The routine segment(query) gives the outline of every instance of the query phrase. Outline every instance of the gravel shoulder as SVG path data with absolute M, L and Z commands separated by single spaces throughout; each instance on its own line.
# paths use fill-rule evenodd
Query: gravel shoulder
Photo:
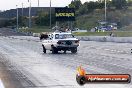
M 4 65 L 2 61 L 1 63 L 1 57 L 0 59 L 0 79 L 1 79 L 3 84 L 5 88 L 24 88 L 21 84 L 19 80 L 15 77 L 15 73 L 14 75 L 13 72 L 9 70 L 9 67 L 8 69 L 6 65 L 5 67 L 5 63 Z

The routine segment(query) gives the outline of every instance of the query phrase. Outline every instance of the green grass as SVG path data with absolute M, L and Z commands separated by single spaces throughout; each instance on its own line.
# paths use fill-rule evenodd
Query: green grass
M 121 32 L 116 32 L 114 33 L 118 36 L 116 37 L 132 37 L 132 31 L 130 32 L 125 31 Z
M 110 32 L 89 32 L 81 33 L 77 32 L 73 34 L 76 36 L 109 36 L 110 34 Z M 132 32 L 118 31 L 120 32 L 112 32 L 116 35 L 114 36 L 121 37 L 132 37 Z
M 105 36 L 109 34 L 106 32 L 77 32 L 75 33 L 74 34 L 74 35 L 79 36 Z
M 102 16 L 102 14 L 96 14 L 96 12 L 93 16 L 93 14 L 89 14 L 77 17 L 76 20 L 77 18 L 76 23 L 76 24 L 78 28 L 90 30 L 92 28 L 98 26 L 98 22 L 97 24 L 98 20 L 104 19 L 100 16 Z

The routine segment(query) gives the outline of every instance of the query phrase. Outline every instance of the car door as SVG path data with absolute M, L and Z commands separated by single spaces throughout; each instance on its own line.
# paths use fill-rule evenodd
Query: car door
M 51 50 L 52 41 L 54 40 L 50 39 L 47 41 L 47 49 L 50 50 Z
M 47 50 L 48 48 L 48 42 L 49 40 L 48 39 L 44 39 L 42 42 L 42 43 Z

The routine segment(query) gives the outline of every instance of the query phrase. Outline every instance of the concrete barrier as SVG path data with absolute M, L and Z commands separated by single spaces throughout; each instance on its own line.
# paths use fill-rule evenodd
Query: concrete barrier
M 79 40 L 86 41 L 92 41 L 105 42 L 111 42 L 124 43 L 132 43 L 132 37 L 117 37 L 103 36 L 76 36 Z M 40 33 L 33 33 L 33 37 L 39 37 L 40 35 Z
M 39 37 L 40 35 L 40 33 L 33 33 L 33 37 Z
M 103 36 L 75 36 L 79 39 L 85 41 L 93 41 L 106 42 L 111 42 L 124 43 L 132 43 L 132 37 L 117 37 Z

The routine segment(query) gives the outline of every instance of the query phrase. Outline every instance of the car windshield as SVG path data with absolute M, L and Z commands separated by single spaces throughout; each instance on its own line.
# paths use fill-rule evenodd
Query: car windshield
M 55 37 L 55 39 L 64 39 L 69 38 L 73 38 L 75 37 L 71 34 L 56 34 Z

